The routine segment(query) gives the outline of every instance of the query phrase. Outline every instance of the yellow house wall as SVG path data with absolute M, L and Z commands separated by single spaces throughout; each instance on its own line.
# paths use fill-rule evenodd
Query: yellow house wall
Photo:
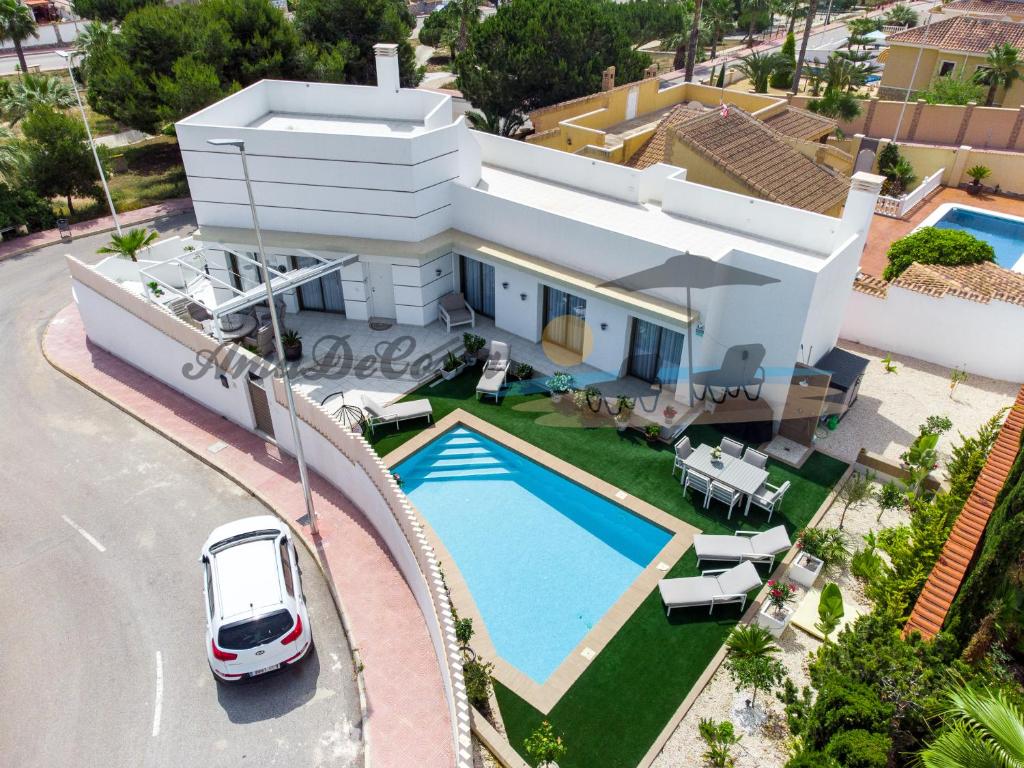
M 993 187 L 999 185 L 1003 191 L 1019 194 L 1024 193 L 1024 154 L 980 149 L 960 150 L 956 148 L 909 144 L 900 144 L 900 152 L 911 162 L 919 181 L 943 167 L 946 171 L 942 179 L 943 185 L 955 187 L 970 181 L 965 171 L 976 165 L 984 165 L 992 171 L 992 175 L 985 181 L 986 186 Z
M 953 71 L 953 76 L 969 78 L 973 77 L 978 67 L 985 64 L 985 55 L 979 54 L 956 52 L 946 52 L 933 49 L 921 49 L 922 53 L 916 77 L 910 87 L 913 92 L 927 89 L 934 78 L 938 76 L 942 63 L 948 61 L 952 62 L 956 65 Z M 885 67 L 880 85 L 883 95 L 895 96 L 899 94 L 886 94 L 884 88 L 907 89 L 913 72 L 919 48 L 912 46 L 894 45 L 889 48 Z M 1024 82 L 1019 80 L 1011 86 L 1008 92 L 998 89 L 995 100 L 995 106 L 1014 108 L 1024 103 Z
M 693 151 L 684 143 L 680 141 L 674 141 L 669 152 L 669 163 L 686 169 L 686 181 L 701 184 L 748 196 L 761 197 L 758 193 L 731 174 L 725 172 L 718 166 Z

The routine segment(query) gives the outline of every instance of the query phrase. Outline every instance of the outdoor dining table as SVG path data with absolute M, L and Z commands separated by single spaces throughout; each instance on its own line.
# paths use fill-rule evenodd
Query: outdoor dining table
M 723 453 L 719 459 L 713 459 L 711 453 L 713 446 L 706 444 L 701 444 L 682 462 L 688 470 L 694 470 L 720 483 L 740 492 L 746 496 L 744 515 L 748 514 L 752 496 L 768 478 L 768 472 L 738 458 Z
M 246 337 L 252 335 L 257 328 L 257 323 L 255 318 L 251 314 L 245 313 L 235 313 L 224 316 L 220 320 L 220 327 L 222 334 L 222 338 L 226 341 L 235 341 Z

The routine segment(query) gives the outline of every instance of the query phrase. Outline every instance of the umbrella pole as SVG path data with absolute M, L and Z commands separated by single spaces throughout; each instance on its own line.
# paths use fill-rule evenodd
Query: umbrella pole
M 689 400 L 688 404 L 692 408 L 694 399 L 694 392 L 692 382 L 692 355 L 693 335 L 692 333 L 693 321 L 691 301 L 691 291 L 690 286 L 686 286 L 686 299 L 688 319 L 687 326 L 687 337 L 686 341 L 688 366 L 687 375 Z

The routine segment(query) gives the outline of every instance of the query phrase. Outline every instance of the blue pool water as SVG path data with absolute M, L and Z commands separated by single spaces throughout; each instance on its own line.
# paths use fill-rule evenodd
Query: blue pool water
M 472 430 L 455 427 L 393 468 L 402 477 L 403 489 L 446 546 L 466 582 L 499 655 L 535 681 L 542 684 L 671 538 L 671 533 Z
M 941 229 L 954 229 L 964 231 L 990 244 L 994 249 L 997 264 L 1011 270 L 1024 255 L 1024 222 L 995 215 L 985 214 L 961 208 L 951 208 L 934 226 Z

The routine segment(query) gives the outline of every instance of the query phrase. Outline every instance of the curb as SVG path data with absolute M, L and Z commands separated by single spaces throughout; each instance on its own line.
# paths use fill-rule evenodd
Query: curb
M 331 595 L 345 636 L 351 650 L 361 714 L 360 730 L 362 739 L 363 768 L 371 768 L 370 738 L 368 728 L 368 702 L 363 674 L 363 663 L 351 631 L 346 610 L 333 582 L 328 576 L 317 552 L 296 522 L 283 515 L 259 492 L 250 488 L 223 468 L 219 466 L 169 433 L 146 421 L 120 402 L 84 381 L 73 372 L 63 367 L 50 357 L 46 350 L 46 342 L 52 323 L 53 317 L 47 325 L 41 340 L 40 349 L 44 358 L 54 369 L 138 422 L 218 473 L 252 496 L 271 512 L 283 521 L 302 543 L 320 571 Z
M 63 243 L 69 242 L 59 238 L 51 242 L 46 242 L 24 247 L 4 254 L 0 254 L 0 262 L 13 258 L 44 248 Z M 131 222 L 131 226 L 148 223 L 159 219 L 182 214 L 194 208 L 190 207 L 179 211 L 166 211 L 148 216 L 140 220 Z M 71 243 L 76 239 L 115 231 L 116 227 L 111 222 L 109 226 L 72 236 Z

